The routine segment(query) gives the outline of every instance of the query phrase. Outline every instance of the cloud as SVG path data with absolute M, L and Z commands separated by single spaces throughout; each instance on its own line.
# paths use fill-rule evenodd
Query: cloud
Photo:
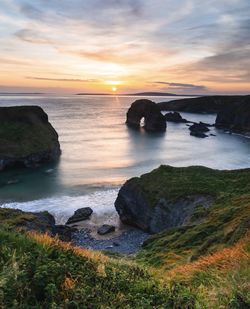
M 207 90 L 207 87 L 203 85 L 198 85 L 182 83 L 167 82 L 161 81 L 155 81 L 157 82 L 153 82 L 153 84 L 167 85 L 168 87 L 168 89 L 185 90 L 189 90 L 202 91 Z
M 3 47 L 0 52 L 0 59 L 10 59 L 3 63 L 5 70 L 9 65 L 10 75 L 16 62 L 10 60 L 16 60 L 20 67 L 18 76 L 35 75 L 28 78 L 48 80 L 85 82 L 75 77 L 81 77 L 83 72 L 91 77 L 102 80 L 115 78 L 131 81 L 126 87 L 141 87 L 149 81 L 156 81 L 151 84 L 157 88 L 164 87 L 175 91 L 205 92 L 220 84 L 230 83 L 230 87 L 237 87 L 241 84 L 250 83 L 250 7 L 249 0 L 209 0 L 205 1 L 191 0 L 168 1 L 156 0 L 50 0 L 4 0 L 1 12 L 0 43 Z M 30 61 L 30 70 L 24 66 L 24 61 Z M 67 77 L 65 73 L 72 73 L 68 80 L 60 77 Z M 2 81 L 6 80 L 2 71 Z M 182 81 L 180 83 L 167 81 Z M 52 74 L 57 71 L 60 75 Z M 56 76 L 60 78 L 49 78 Z
M 76 79 L 60 78 L 56 78 L 44 77 L 28 76 L 24 78 L 29 79 L 36 80 L 47 81 L 51 81 L 68 82 L 76 82 L 91 83 L 95 83 L 100 81 L 96 79 Z
M 2 57 L 0 57 L 0 60 L 1 66 L 4 65 L 29 65 L 32 63 L 29 60 L 21 59 Z
M 14 33 L 15 36 L 21 40 L 27 42 L 37 44 L 55 44 L 55 42 L 54 41 L 50 39 L 45 37 L 39 33 L 33 30 L 29 29 L 22 29 Z

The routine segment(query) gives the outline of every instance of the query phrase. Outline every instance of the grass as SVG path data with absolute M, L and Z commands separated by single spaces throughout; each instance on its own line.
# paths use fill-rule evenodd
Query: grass
M 134 178 L 130 181 L 136 183 L 150 202 L 150 207 L 154 207 L 160 198 L 164 198 L 175 201 L 181 198 L 194 195 L 205 195 L 213 197 L 212 205 L 207 209 L 201 205 L 197 205 L 193 214 L 188 223 L 184 226 L 176 228 L 154 235 L 144 244 L 144 248 L 138 255 L 138 260 L 152 266 L 160 266 L 166 269 L 169 269 L 183 263 L 194 260 L 205 254 L 210 253 L 222 248 L 233 244 L 243 237 L 250 227 L 250 169 L 230 171 L 222 171 L 201 167 L 174 168 L 169 166 L 163 166 L 153 171 L 138 178 Z
M 26 222 L 34 221 L 36 218 L 33 214 L 29 213 L 25 213 L 21 211 L 14 209 L 12 209 L 0 208 L 0 219 L 1 225 L 5 225 L 7 227 L 12 228 L 16 228 L 20 226 L 23 226 L 25 223 Z
M 161 196 L 174 200 L 195 194 L 206 194 L 213 197 L 213 204 L 207 209 L 202 205 L 197 205 L 189 222 L 184 226 L 154 235 L 144 244 L 143 248 L 132 260 L 118 255 L 109 255 L 79 248 L 50 237 L 46 234 L 38 234 L 31 232 L 17 231 L 18 226 L 25 220 L 33 220 L 33 218 L 19 213 L 13 210 L 0 209 L 0 308 L 110 308 L 161 309 L 238 309 L 250 308 L 250 188 L 250 170 L 228 171 L 219 171 L 201 167 L 175 168 L 163 166 L 151 173 L 133 179 L 151 201 L 152 208 Z
M 202 307 L 203 308 L 250 308 L 250 233 L 248 232 L 244 238 L 231 247 L 220 250 L 213 254 L 201 257 L 197 261 L 178 266 L 166 272 L 163 276 L 165 280 L 169 282 L 169 284 L 180 284 L 191 287 L 191 291 L 196 293 Z
M 0 125 L 0 145 L 4 146 L 0 147 L 0 155 L 13 158 L 18 157 L 24 157 L 29 155 L 32 153 L 36 153 L 51 149 L 57 140 L 57 136 L 56 134 L 49 124 L 45 124 L 41 123 L 33 124 L 18 122 L 2 122 Z
M 75 247 L 70 244 L 62 242 L 56 238 L 52 238 L 46 234 L 38 234 L 31 232 L 24 234 L 0 228 L 0 308 L 94 308 L 148 308 L 185 309 L 250 308 L 250 240 L 249 233 L 234 245 L 210 255 L 202 257 L 196 261 L 164 271 L 158 268 L 152 269 L 138 265 L 135 261 L 129 261 L 124 258 L 115 259 L 107 257 L 101 253 Z
M 124 308 L 170 308 L 168 290 L 164 287 L 145 270 L 133 263 L 121 260 L 117 261 L 106 257 L 100 253 L 80 249 L 51 238 L 47 235 L 39 235 L 33 234 L 25 235 L 0 229 L 0 241 L 1 245 L 0 256 L 0 308 Z
M 248 192 L 250 192 L 250 169 L 240 170 L 232 170 L 224 171 L 216 170 L 200 166 L 195 166 L 180 168 L 163 165 L 149 173 L 145 174 L 140 177 L 133 178 L 128 181 L 139 186 L 152 207 L 156 205 L 160 198 L 165 197 L 170 200 L 175 201 L 183 197 L 200 194 L 213 196 L 219 199 L 225 196 L 239 196 Z

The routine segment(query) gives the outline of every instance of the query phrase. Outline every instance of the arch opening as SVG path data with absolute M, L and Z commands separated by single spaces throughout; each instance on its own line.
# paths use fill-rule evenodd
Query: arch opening
M 140 128 L 143 128 L 145 125 L 145 117 L 142 117 L 140 120 Z

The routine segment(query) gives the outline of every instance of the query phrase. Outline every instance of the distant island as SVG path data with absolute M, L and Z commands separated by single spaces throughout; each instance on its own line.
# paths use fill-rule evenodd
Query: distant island
M 111 96 L 115 95 L 126 96 L 197 96 L 195 95 L 181 95 L 172 93 L 156 92 L 143 92 L 139 93 L 124 94 L 110 93 L 78 93 L 75 95 L 100 95 Z
M 6 95 L 10 96 L 11 95 L 43 95 L 44 93 L 35 92 L 33 93 L 28 93 L 30 92 L 24 93 L 26 92 L 22 93 L 24 92 L 18 93 L 4 92 L 0 92 L 0 96 Z

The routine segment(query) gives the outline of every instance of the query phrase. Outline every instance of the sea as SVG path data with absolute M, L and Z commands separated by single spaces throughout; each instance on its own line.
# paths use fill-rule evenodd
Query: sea
M 153 134 L 147 133 L 142 129 L 138 131 L 127 127 L 125 123 L 127 110 L 138 97 L 128 96 L 119 96 L 39 95 L 1 95 L 0 100 L 0 106 L 40 105 L 48 115 L 51 123 L 58 132 L 62 153 L 60 160 L 56 163 L 43 165 L 35 169 L 27 169 L 23 168 L 5 171 L 0 173 L 0 207 L 15 208 L 34 212 L 46 210 L 50 212 L 55 216 L 57 223 L 64 224 L 77 208 L 90 207 L 94 210 L 92 218 L 94 222 L 112 223 L 117 222 L 118 218 L 114 207 L 114 203 L 121 185 L 130 178 L 149 172 L 163 164 L 179 167 L 195 165 L 201 165 L 217 169 L 238 169 L 250 167 L 250 139 L 243 136 L 233 134 L 212 128 L 210 133 L 215 135 L 203 139 L 190 136 L 188 128 L 185 123 L 180 124 L 168 123 L 166 133 L 159 133 Z M 201 121 L 213 124 L 216 118 L 215 114 L 203 114 L 181 113 L 184 118 L 193 121 Z M 176 98 L 173 97 L 146 97 L 156 102 L 168 101 Z

